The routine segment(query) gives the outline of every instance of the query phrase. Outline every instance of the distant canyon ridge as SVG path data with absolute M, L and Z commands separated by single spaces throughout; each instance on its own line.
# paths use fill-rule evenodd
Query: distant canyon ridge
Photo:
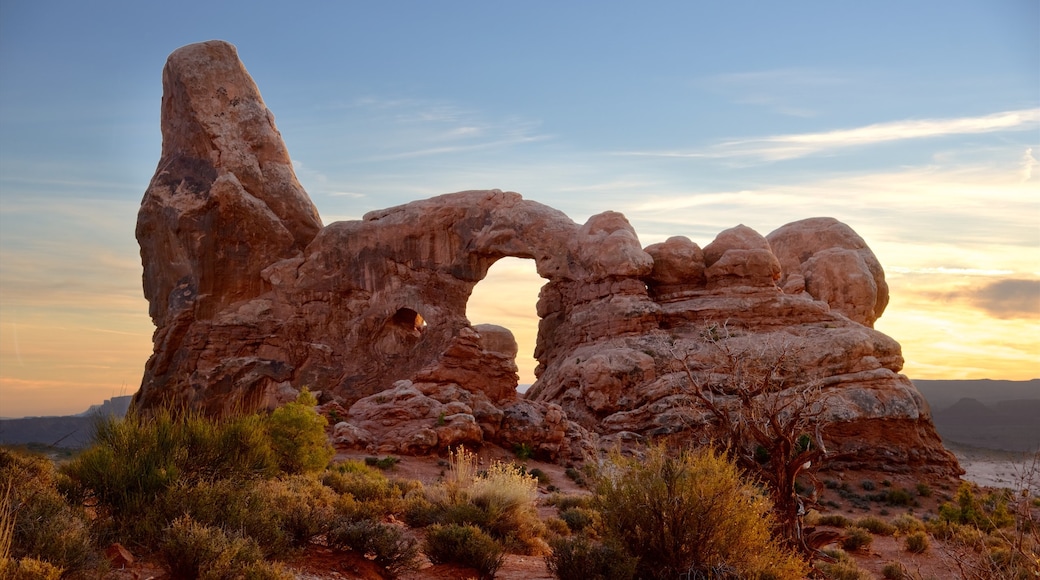
M 936 434 L 927 403 L 905 375 L 899 343 L 872 328 L 887 306 L 888 290 L 882 266 L 860 236 L 836 219 L 817 217 L 792 223 L 764 236 L 742 225 L 723 231 L 703 249 L 682 235 L 644 248 L 624 215 L 608 210 L 579 225 L 559 211 L 511 192 L 495 190 L 452 193 L 366 214 L 362 220 L 325 224 L 298 180 L 273 118 L 231 44 L 212 41 L 181 47 L 170 56 L 163 72 L 162 155 L 141 204 L 136 232 L 144 268 L 143 285 L 155 329 L 154 348 L 134 403 L 145 412 L 166 405 L 215 415 L 275 406 L 294 399 L 303 386 L 319 392 L 323 411 L 333 419 L 335 444 L 383 453 L 432 453 L 460 444 L 496 443 L 560 461 L 600 448 L 649 441 L 698 441 L 711 418 L 691 392 L 697 386 L 710 386 L 724 402 L 755 369 L 771 367 L 783 397 L 817 388 L 825 396 L 828 449 L 837 465 L 958 475 L 962 470 Z M 527 258 L 545 281 L 539 296 L 536 381 L 524 395 L 517 394 L 516 342 L 507 328 L 471 324 L 465 317 L 467 300 L 490 266 L 503 257 Z

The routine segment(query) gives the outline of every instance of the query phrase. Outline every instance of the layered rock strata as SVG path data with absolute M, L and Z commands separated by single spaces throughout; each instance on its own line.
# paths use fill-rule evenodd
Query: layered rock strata
M 599 445 L 624 444 L 659 438 L 697 439 L 708 418 L 690 394 L 695 385 L 733 386 L 735 357 L 784 357 L 785 388 L 825 391 L 834 458 L 851 466 L 914 469 L 954 475 L 960 468 L 936 436 L 927 405 L 904 374 L 899 344 L 871 327 L 889 300 L 883 270 L 863 240 L 844 224 L 829 218 L 814 218 L 787 225 L 764 237 L 743 225 L 725 231 L 704 248 L 681 236 L 644 248 L 625 216 L 607 211 L 579 224 L 549 207 L 500 190 L 459 192 L 370 213 L 361 220 L 322 225 L 316 210 L 298 182 L 272 117 L 230 44 L 214 41 L 185 47 L 171 54 L 164 73 L 162 160 L 141 204 L 137 232 L 145 271 L 143 284 L 157 332 L 136 402 L 144 410 L 168 404 L 216 414 L 279 405 L 305 386 L 321 392 L 324 409 L 333 419 L 336 444 L 385 453 L 429 453 L 459 444 L 524 446 L 547 458 L 578 457 Z M 465 316 L 467 299 L 493 263 L 506 256 L 530 259 L 545 283 L 538 302 L 537 381 L 524 397 L 517 393 L 516 344 L 506 328 L 470 325 Z

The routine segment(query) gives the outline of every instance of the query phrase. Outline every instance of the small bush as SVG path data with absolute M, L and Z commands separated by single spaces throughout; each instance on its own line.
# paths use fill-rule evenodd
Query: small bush
M 454 563 L 476 569 L 480 573 L 481 580 L 493 578 L 504 561 L 505 552 L 501 545 L 478 527 L 469 525 L 462 526 L 454 524 L 444 525 L 435 524 L 427 528 L 427 534 L 422 550 L 433 564 Z
M 586 481 L 584 475 L 577 469 L 573 467 L 568 467 L 565 471 L 565 475 L 581 487 L 585 487 Z
M 882 569 L 882 577 L 886 580 L 908 580 L 909 577 L 900 563 L 896 562 L 888 562 Z
M 842 542 L 842 548 L 847 551 L 855 551 L 868 546 L 872 543 L 873 537 L 869 530 L 858 526 L 854 526 L 846 529 L 846 535 Z
M 927 484 L 921 483 L 917 483 L 916 488 L 917 494 L 921 497 L 928 498 L 932 496 L 933 492 L 931 488 Z
M 3 518 L 6 531 L 0 530 L 5 537 L 0 548 L 6 546 L 10 553 L 0 553 L 0 558 L 27 559 L 25 566 L 37 567 L 34 561 L 42 561 L 71 574 L 97 567 L 102 562 L 93 547 L 88 519 L 82 509 L 70 506 L 57 490 L 58 476 L 51 461 L 45 457 L 19 454 L 0 449 L 0 514 Z
M 528 474 L 536 479 L 539 485 L 546 485 L 550 483 L 550 479 L 548 475 L 542 470 L 538 468 L 535 468 L 528 471 Z
M 399 458 L 391 456 L 387 456 L 381 459 L 377 457 L 372 456 L 363 458 L 366 466 L 375 467 L 381 470 L 389 470 L 395 467 L 400 460 Z
M 272 448 L 282 471 L 291 474 L 323 471 L 335 453 L 326 435 L 327 420 L 314 409 L 317 402 L 316 398 L 304 388 L 300 393 L 296 401 L 284 405 L 274 410 L 268 419 L 268 430 Z
M 616 542 L 596 542 L 585 535 L 581 534 L 576 536 L 557 538 L 550 542 L 552 552 L 544 557 L 549 572 L 560 580 L 629 580 L 635 576 L 637 559 L 629 554 Z
M 868 491 L 872 491 L 876 489 L 876 486 L 874 482 L 869 480 L 864 480 L 861 484 L 861 489 Z
M 927 534 L 923 531 L 916 531 L 906 536 L 904 540 L 904 546 L 907 551 L 912 553 L 919 554 L 926 552 L 930 548 L 930 543 Z
M 572 533 L 572 531 L 568 524 L 562 519 L 558 517 L 550 517 L 544 521 L 547 531 L 551 537 L 554 536 L 566 536 Z
M 185 516 L 174 521 L 166 531 L 166 536 L 161 545 L 159 555 L 166 568 L 174 578 L 184 578 L 221 577 L 220 571 L 244 567 L 262 561 L 263 555 L 256 543 L 244 539 L 230 536 L 219 528 L 200 524 Z
M 829 514 L 820 516 L 817 522 L 817 525 L 835 527 L 844 529 L 852 525 L 852 521 L 846 516 L 839 514 Z
M 772 536 L 771 504 L 756 487 L 743 480 L 739 470 L 732 461 L 710 449 L 687 450 L 674 457 L 669 456 L 663 447 L 650 447 L 643 459 L 627 458 L 615 452 L 596 474 L 594 507 L 601 513 L 605 537 L 617 541 L 638 558 L 638 576 L 648 578 L 674 578 L 693 569 L 705 569 L 720 565 L 732 566 L 739 575 L 750 578 L 769 570 L 776 578 L 803 578 L 807 567 L 798 557 L 784 550 Z
M 868 572 L 861 569 L 852 561 L 847 560 L 831 563 L 821 563 L 818 567 L 825 575 L 830 580 L 870 580 L 871 576 Z
M 555 506 L 560 511 L 575 507 L 589 508 L 592 504 L 592 500 L 593 496 L 587 495 L 568 495 L 556 493 L 549 496 L 545 501 L 546 505 Z
M 892 523 L 901 534 L 907 534 L 919 531 L 925 531 L 925 525 L 923 522 L 912 515 L 908 514 L 903 514 L 893 519 Z
M 449 456 L 451 467 L 446 481 L 428 489 L 427 498 L 435 507 L 431 515 L 434 521 L 440 523 L 476 525 L 513 551 L 531 554 L 542 554 L 547 547 L 541 539 L 545 527 L 537 513 L 537 481 L 512 464 L 495 462 L 484 472 L 477 474 L 475 455 L 461 448 Z
M 572 532 L 580 532 L 595 525 L 599 519 L 599 514 L 595 511 L 587 508 L 573 507 L 560 512 L 560 519 L 564 521 Z
M 362 554 L 384 568 L 393 575 L 418 568 L 418 544 L 415 538 L 405 533 L 400 527 L 372 520 L 349 521 L 343 520 L 328 533 L 327 539 L 330 546 L 339 549 L 349 549 Z
M 60 580 L 65 570 L 48 562 L 26 557 L 17 560 L 8 558 L 0 558 L 0 577 L 9 580 Z
M 867 530 L 875 535 L 888 536 L 894 535 L 897 530 L 895 526 L 875 516 L 870 516 L 859 519 L 856 523 L 856 526 Z

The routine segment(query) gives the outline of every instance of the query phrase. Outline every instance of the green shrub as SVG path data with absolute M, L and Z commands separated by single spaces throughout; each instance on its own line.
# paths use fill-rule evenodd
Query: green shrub
M 923 522 L 912 515 L 908 514 L 903 514 L 892 520 L 892 523 L 901 534 L 907 534 L 919 531 L 925 531 L 925 525 Z
M 855 551 L 870 545 L 873 540 L 873 536 L 869 530 L 858 526 L 854 526 L 846 529 L 845 533 L 845 537 L 842 541 L 842 548 L 847 551 Z
M 103 562 L 93 546 L 87 517 L 82 509 L 71 507 L 57 489 L 57 474 L 51 461 L 47 457 L 24 455 L 0 449 L 0 513 L 5 521 L 0 532 L 7 538 L 0 541 L 0 548 L 6 548 L 10 553 L 0 552 L 0 558 L 10 557 L 16 560 L 26 559 L 24 566 L 39 567 L 34 561 L 48 563 L 68 573 L 75 573 L 98 567 Z
M 59 580 L 64 573 L 63 569 L 48 562 L 26 557 L 20 559 L 0 558 L 0 577 L 9 580 Z
M 165 537 L 160 547 L 159 556 L 172 577 L 184 578 L 222 577 L 222 571 L 244 567 L 262 561 L 263 554 L 255 542 L 230 536 L 220 528 L 197 523 L 188 516 L 176 519 L 167 529 Z
M 599 514 L 595 511 L 591 509 L 578 507 L 574 507 L 561 511 L 559 516 L 567 525 L 570 530 L 574 532 L 580 532 L 595 525 L 599 519 Z
M 907 580 L 910 578 L 901 564 L 897 562 L 888 562 L 882 569 L 882 577 L 886 580 Z
M 353 550 L 372 560 L 395 576 L 405 571 L 418 569 L 418 543 L 414 537 L 405 533 L 399 526 L 366 519 L 355 521 L 342 520 L 330 530 L 327 536 L 328 543 L 332 548 Z
M 857 566 L 854 562 L 846 560 L 832 563 L 821 563 L 817 568 L 830 580 L 871 580 L 871 575 Z
M 855 525 L 858 527 L 863 528 L 876 535 L 887 536 L 893 536 L 897 530 L 895 526 L 875 516 L 868 516 L 858 520 Z
M 852 521 L 846 516 L 839 514 L 829 514 L 818 517 L 817 525 L 842 528 L 846 528 L 852 525 Z
M 422 550 L 433 564 L 454 563 L 476 569 L 480 573 L 481 580 L 493 578 L 504 561 L 505 552 L 502 546 L 490 536 L 476 526 L 451 524 L 447 525 L 434 524 L 428 528 Z
M 687 450 L 671 458 L 662 446 L 649 448 L 643 459 L 627 458 L 616 452 L 596 473 L 594 507 L 600 512 L 606 538 L 617 541 L 638 559 L 638 576 L 645 578 L 674 578 L 691 570 L 707 571 L 713 567 L 724 565 L 734 568 L 739 575 L 750 578 L 769 570 L 777 578 L 802 578 L 807 570 L 804 562 L 795 555 L 784 550 L 772 536 L 771 505 L 758 488 L 742 480 L 739 469 L 729 460 L 710 449 Z
M 401 491 L 381 472 L 374 468 L 355 460 L 348 460 L 334 465 L 324 473 L 322 480 L 324 484 L 340 494 L 349 494 L 355 499 L 362 502 L 391 500 L 401 497 Z
M 538 468 L 535 468 L 528 471 L 528 475 L 535 478 L 538 484 L 542 485 L 546 485 L 550 483 L 550 479 L 548 475 L 542 470 Z
M 917 531 L 911 533 L 904 538 L 904 548 L 909 552 L 917 554 L 923 553 L 929 549 L 930 545 L 927 534 L 923 531 Z
M 976 496 L 974 486 L 968 482 L 963 482 L 959 488 L 955 500 L 956 504 L 946 503 L 939 506 L 939 518 L 952 523 L 970 525 L 987 532 L 1006 527 L 1014 523 L 1014 518 L 1007 508 L 1008 500 L 1007 495 L 999 492 L 992 492 L 981 498 Z
M 917 494 L 921 497 L 927 498 L 932 496 L 933 492 L 931 488 L 927 484 L 921 483 L 917 483 L 916 488 Z
M 323 471 L 335 454 L 326 434 L 327 420 L 313 409 L 318 401 L 305 387 L 300 393 L 296 401 L 283 405 L 272 412 L 268 420 L 268 427 L 271 444 L 281 469 L 290 474 Z
M 513 551 L 531 554 L 544 552 L 545 545 L 541 538 L 544 532 L 544 526 L 537 512 L 537 481 L 512 464 L 495 462 L 484 472 L 477 474 L 475 455 L 461 448 L 449 456 L 450 470 L 445 481 L 427 490 L 427 498 L 434 506 L 432 518 L 437 523 L 476 525 Z
M 622 546 L 615 541 L 597 542 L 582 534 L 573 536 L 557 538 L 550 541 L 551 553 L 544 557 L 549 572 L 558 580 L 629 580 L 635 576 L 637 563 L 637 559 L 626 552 Z
M 545 501 L 546 505 L 554 506 L 560 511 L 575 507 L 588 508 L 592 505 L 593 496 L 589 495 L 568 495 L 556 493 L 549 496 Z
M 572 480 L 576 484 L 582 487 L 585 487 L 587 483 L 584 476 L 581 471 L 573 467 L 568 467 L 565 471 L 565 475 Z
M 868 480 L 864 480 L 861 484 L 861 489 L 868 491 L 872 491 L 876 489 L 875 482 Z
M 400 460 L 398 457 L 387 456 L 381 459 L 376 457 L 366 457 L 364 460 L 365 465 L 371 467 L 375 467 L 382 470 L 388 470 L 394 468 Z

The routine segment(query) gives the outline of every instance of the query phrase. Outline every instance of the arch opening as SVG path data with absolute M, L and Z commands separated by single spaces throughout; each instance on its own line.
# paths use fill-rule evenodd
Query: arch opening
M 538 332 L 539 318 L 537 314 L 537 305 L 540 289 L 547 282 L 537 274 L 534 260 L 509 257 L 498 259 L 490 268 L 487 274 L 474 288 L 467 302 L 466 315 L 471 325 L 484 324 L 494 324 L 509 329 L 513 334 L 518 346 L 516 361 L 519 378 L 518 391 L 525 392 L 535 379 L 534 371 L 538 363 L 534 356 Z

